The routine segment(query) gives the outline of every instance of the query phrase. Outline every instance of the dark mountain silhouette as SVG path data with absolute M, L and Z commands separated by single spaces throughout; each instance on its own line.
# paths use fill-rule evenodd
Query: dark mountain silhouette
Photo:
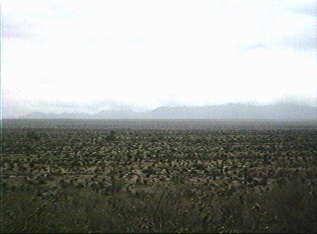
M 131 110 L 104 110 L 92 115 L 91 114 L 91 118 L 98 119 L 135 119 L 141 117 L 142 113 L 135 112 Z
M 259 106 L 247 104 L 227 104 L 223 105 L 218 105 L 198 107 L 160 107 L 150 112 L 149 115 L 150 118 L 161 119 L 229 119 L 238 119 L 245 120 L 256 119 L 279 120 L 312 120 L 317 119 L 317 108 L 312 107 L 303 105 L 293 104 L 279 104 Z
M 141 112 L 135 112 L 131 110 L 104 110 L 95 114 L 79 113 L 47 114 L 39 112 L 35 112 L 27 115 L 21 116 L 20 119 L 214 119 L 237 120 L 296 120 L 317 120 L 317 108 L 305 105 L 284 103 L 260 106 L 248 104 L 231 103 L 230 104 L 203 106 L 199 107 L 195 106 L 159 107 L 151 111 Z

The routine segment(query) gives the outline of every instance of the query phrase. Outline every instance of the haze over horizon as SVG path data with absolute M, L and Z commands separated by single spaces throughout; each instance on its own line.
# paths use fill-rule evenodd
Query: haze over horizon
M 139 112 L 127 109 L 103 110 L 94 114 L 84 113 L 59 113 L 61 114 L 51 113 L 35 112 L 21 116 L 17 119 L 63 119 L 92 120 L 96 119 L 103 120 L 170 120 L 209 120 L 252 121 L 298 121 L 317 121 L 317 107 L 291 103 L 279 103 L 267 105 L 257 105 L 233 103 L 228 103 L 228 104 L 201 106 L 177 106 L 171 107 L 165 106 L 159 107 L 153 110 Z
M 316 19 L 317 13 L 316 0 L 237 0 L 173 0 L 137 0 L 133 1 L 119 0 L 100 1 L 94 0 L 68 0 L 60 1 L 38 0 L 2 0 L 1 71 L 2 118 L 14 118 L 35 112 L 52 113 L 85 113 L 94 114 L 103 110 L 128 109 L 139 112 L 152 110 L 162 106 L 172 107 L 179 106 L 206 106 L 230 103 L 247 103 L 259 105 L 266 105 L 274 103 L 297 103 L 317 107 Z

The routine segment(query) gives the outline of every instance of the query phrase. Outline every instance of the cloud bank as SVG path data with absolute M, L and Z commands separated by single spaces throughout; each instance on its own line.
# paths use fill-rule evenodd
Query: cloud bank
M 3 102 L 3 115 L 8 116 L 16 116 L 38 111 L 62 113 L 67 111 L 94 113 L 104 109 L 124 109 L 145 110 L 154 109 L 160 106 L 201 106 L 234 102 L 268 104 L 280 99 L 291 97 L 303 100 L 310 105 L 315 102 L 317 90 L 316 79 L 316 2 L 311 0 L 272 0 L 234 1 L 224 0 L 204 1 L 179 0 L 171 1 L 160 0 L 112 1 L 88 1 L 2 0 L 2 67 L 1 82 Z

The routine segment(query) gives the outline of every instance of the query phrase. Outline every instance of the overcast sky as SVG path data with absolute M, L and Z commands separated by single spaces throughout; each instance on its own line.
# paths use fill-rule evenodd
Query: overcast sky
M 14 117 L 36 111 L 60 113 L 65 112 L 82 112 L 95 113 L 103 109 L 130 108 L 137 110 L 153 109 L 160 106 L 221 104 L 231 102 L 249 102 L 259 104 L 267 104 L 280 100 L 295 99 L 308 104 L 316 104 L 317 83 L 316 72 L 316 0 L 132 0 L 7 0 L 2 0 L 1 86 L 4 117 Z

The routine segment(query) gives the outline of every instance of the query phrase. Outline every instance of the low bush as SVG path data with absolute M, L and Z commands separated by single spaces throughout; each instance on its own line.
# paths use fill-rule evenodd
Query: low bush
M 134 194 L 125 192 L 118 192 L 107 195 L 102 194 L 86 189 L 65 189 L 63 192 L 47 198 L 40 197 L 31 192 L 12 192 L 3 194 L 1 201 L 1 208 L 2 232 L 119 232 L 317 232 L 317 223 L 315 215 L 317 200 L 310 185 L 304 183 L 300 184 L 296 181 L 287 180 L 260 194 L 254 192 L 243 190 L 234 193 L 230 196 L 210 195 L 198 196 L 194 194 L 188 186 L 177 184 L 169 186 L 153 186 L 151 191 Z

